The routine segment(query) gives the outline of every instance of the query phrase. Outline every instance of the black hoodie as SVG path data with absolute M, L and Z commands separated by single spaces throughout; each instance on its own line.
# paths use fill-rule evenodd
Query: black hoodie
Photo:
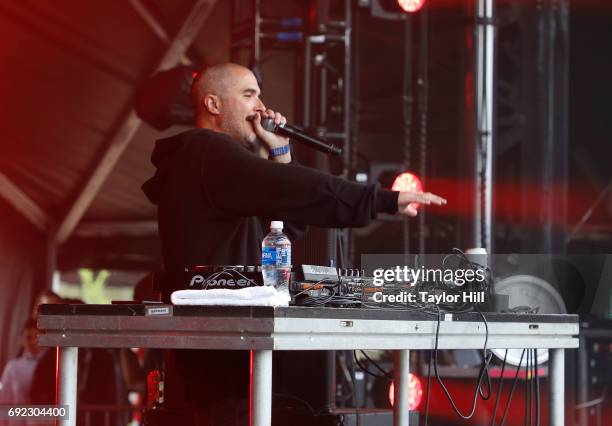
M 158 205 L 159 228 L 166 271 L 175 271 L 196 265 L 229 264 L 254 265 L 260 263 L 262 242 L 271 219 L 285 221 L 287 235 L 293 239 L 308 225 L 324 227 L 364 226 L 379 212 L 395 213 L 397 209 L 397 193 L 377 189 L 377 185 L 362 185 L 294 164 L 282 164 L 260 158 L 230 136 L 205 129 L 186 131 L 170 138 L 157 141 L 151 160 L 157 168 L 157 173 L 142 186 L 150 201 Z M 248 396 L 249 372 L 248 351 L 171 351 L 166 354 L 165 405 L 171 408 L 214 409 L 218 400 L 244 398 Z
M 282 220 L 292 224 L 284 229 L 291 240 L 309 225 L 324 227 L 353 227 L 366 225 L 379 212 L 395 213 L 397 209 L 397 193 L 378 189 L 376 185 L 359 184 L 295 164 L 281 164 L 258 157 L 231 136 L 206 129 L 196 129 L 157 141 L 152 156 L 152 162 L 157 168 L 156 174 L 143 185 L 143 190 L 150 200 L 158 206 L 159 229 L 165 266 L 168 271 L 179 270 L 196 265 L 227 264 L 255 265 L 261 262 L 261 243 L 268 230 L 269 220 Z

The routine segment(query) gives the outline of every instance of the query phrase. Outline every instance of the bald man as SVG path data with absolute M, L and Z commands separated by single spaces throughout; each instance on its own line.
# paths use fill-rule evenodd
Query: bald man
M 431 193 L 395 192 L 381 189 L 376 185 L 363 185 L 293 164 L 288 139 L 264 130 L 261 126 L 261 118 L 270 117 L 278 124 L 287 121 L 282 114 L 266 107 L 260 98 L 261 92 L 255 76 L 247 68 L 234 64 L 223 64 L 206 69 L 195 78 L 192 87 L 192 96 L 196 114 L 196 129 L 157 142 L 151 160 L 157 168 L 156 174 L 143 185 L 143 190 L 152 202 L 158 205 L 159 229 L 166 271 L 183 271 L 197 265 L 256 265 L 261 263 L 261 243 L 268 230 L 270 220 L 285 220 L 285 231 L 292 241 L 309 225 L 324 227 L 353 227 L 366 225 L 381 212 L 414 216 L 418 213 L 412 203 L 443 205 L 445 200 Z M 181 424 L 196 424 L 197 411 L 206 403 L 209 411 L 220 406 L 220 402 L 248 397 L 248 353 L 241 351 L 181 351 L 166 359 L 165 403 L 169 411 L 189 407 L 190 419 L 182 418 Z M 252 152 L 257 139 L 264 145 L 263 154 Z M 219 424 L 226 426 L 234 423 L 222 417 Z
M 260 98 L 261 93 L 256 78 L 250 70 L 237 64 L 228 63 L 213 67 L 199 74 L 194 81 L 192 87 L 192 96 L 196 114 L 196 127 L 201 128 L 206 128 L 232 136 L 246 147 L 252 149 L 257 138 L 266 144 L 268 150 L 277 149 L 281 150 L 289 145 L 289 140 L 266 131 L 261 126 L 261 118 L 269 117 L 274 119 L 276 124 L 286 123 L 286 119 L 279 113 L 265 107 Z M 290 153 L 272 156 L 273 161 L 284 163 L 289 163 L 291 159 Z
M 267 231 L 270 220 L 282 220 L 295 225 L 286 230 L 290 238 L 294 238 L 308 225 L 324 227 L 346 227 L 365 226 L 381 212 L 415 216 L 417 212 L 413 203 L 443 205 L 445 200 L 431 193 L 395 192 L 381 189 L 376 185 L 363 185 L 293 164 L 288 139 L 264 130 L 261 126 L 261 118 L 270 117 L 278 124 L 287 121 L 283 115 L 266 107 L 260 98 L 261 92 L 255 76 L 245 67 L 230 63 L 207 68 L 196 77 L 192 86 L 192 96 L 196 114 L 196 129 L 157 142 L 151 159 L 157 170 L 156 174 L 143 185 L 143 190 L 152 202 L 158 205 L 159 228 L 165 266 L 169 270 L 178 270 L 204 264 L 261 264 L 261 242 Z M 251 151 L 257 138 L 266 148 L 265 159 Z

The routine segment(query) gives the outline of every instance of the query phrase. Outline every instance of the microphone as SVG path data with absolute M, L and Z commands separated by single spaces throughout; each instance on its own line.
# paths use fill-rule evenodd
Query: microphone
M 262 127 L 266 130 L 282 136 L 288 137 L 296 141 L 306 145 L 312 148 L 328 154 L 340 155 L 343 151 L 341 149 L 332 144 L 328 144 L 314 138 L 306 134 L 301 130 L 295 127 L 286 124 L 284 125 L 275 125 L 273 118 L 262 118 L 261 123 Z

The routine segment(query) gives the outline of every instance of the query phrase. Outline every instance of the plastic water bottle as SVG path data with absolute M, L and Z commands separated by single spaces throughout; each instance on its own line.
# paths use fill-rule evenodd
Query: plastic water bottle
M 289 285 L 291 269 L 291 243 L 287 236 L 282 232 L 283 228 L 283 221 L 272 221 L 270 227 L 270 232 L 264 239 L 262 243 L 262 270 L 264 285 L 273 286 L 280 291 L 289 293 Z

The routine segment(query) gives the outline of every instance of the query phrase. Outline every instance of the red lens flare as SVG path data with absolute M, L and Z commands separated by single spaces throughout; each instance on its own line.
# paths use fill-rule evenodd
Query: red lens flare
M 409 397 L 408 409 L 411 411 L 417 410 L 421 403 L 423 398 L 423 385 L 421 379 L 417 376 L 410 372 L 408 377 Z M 392 382 L 389 387 L 388 397 L 391 405 L 394 406 L 394 382 Z
M 413 13 L 419 11 L 425 3 L 425 0 L 398 0 L 398 4 L 400 8 L 404 11 L 408 13 Z

